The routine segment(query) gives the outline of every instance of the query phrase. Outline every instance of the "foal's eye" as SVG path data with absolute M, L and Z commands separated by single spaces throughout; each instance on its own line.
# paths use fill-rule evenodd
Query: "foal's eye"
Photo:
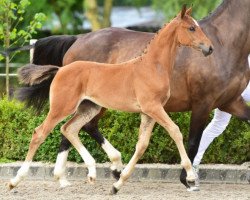
M 193 26 L 192 25 L 189 29 L 189 31 L 194 32 L 195 31 L 195 27 Z

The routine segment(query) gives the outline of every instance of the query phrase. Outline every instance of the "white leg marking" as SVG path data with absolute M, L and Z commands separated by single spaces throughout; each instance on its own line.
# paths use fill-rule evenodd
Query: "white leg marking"
M 14 186 L 15 186 L 22 180 L 27 176 L 28 172 L 29 169 L 32 162 L 33 161 L 27 161 L 23 163 L 21 167 L 18 171 L 16 177 L 10 180 L 10 183 Z
M 124 181 L 120 178 L 120 179 L 112 185 L 118 190 L 120 190 L 123 185 L 124 185 Z
M 85 163 L 88 169 L 88 176 L 94 178 L 95 180 L 96 176 L 96 163 L 94 159 L 83 145 L 81 148 L 80 146 L 80 150 L 79 152 Z
M 67 157 L 68 157 L 69 150 L 64 150 L 66 151 L 61 152 L 58 154 L 54 170 L 54 176 L 56 180 L 57 178 L 60 184 L 60 187 L 63 188 L 71 185 L 71 183 L 67 181 L 65 172 L 66 170 Z
M 69 150 L 61 152 L 60 152 L 57 157 L 57 158 L 54 170 L 54 175 L 58 178 L 60 178 L 63 174 L 64 176 L 66 165 L 67 159 L 69 151 Z
M 88 179 L 90 183 L 93 183 L 96 178 L 96 164 L 94 159 L 83 145 L 80 140 L 78 136 L 79 131 L 83 125 L 84 125 L 92 119 L 101 109 L 101 107 L 97 106 L 93 106 L 90 108 L 87 107 L 87 110 L 78 110 L 74 117 L 61 127 L 61 131 L 64 135 L 78 151 L 85 163 L 88 169 Z
M 111 170 L 116 170 L 121 171 L 122 169 L 121 153 L 117 150 L 110 144 L 108 140 L 104 139 L 104 144 L 103 142 L 102 147 L 107 154 L 112 163 L 111 168 Z

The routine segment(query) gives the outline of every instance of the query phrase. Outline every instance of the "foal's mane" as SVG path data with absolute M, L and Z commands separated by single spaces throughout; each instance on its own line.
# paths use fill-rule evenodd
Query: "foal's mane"
M 156 31 L 153 37 L 152 37 L 150 41 L 149 41 L 144 49 L 140 55 L 134 58 L 135 59 L 140 58 L 146 54 L 147 54 L 148 50 L 147 52 L 148 48 L 152 42 L 152 41 L 156 40 L 155 39 L 164 28 L 173 20 L 176 16 L 168 22 L 164 24 L 163 25 L 157 32 Z
M 146 46 L 142 52 L 143 53 L 139 56 L 137 57 L 140 57 L 146 54 L 147 54 L 148 47 L 149 47 L 153 40 L 154 42 L 155 39 L 162 30 L 166 27 L 168 23 L 165 23 L 154 35 L 149 42 L 148 42 Z

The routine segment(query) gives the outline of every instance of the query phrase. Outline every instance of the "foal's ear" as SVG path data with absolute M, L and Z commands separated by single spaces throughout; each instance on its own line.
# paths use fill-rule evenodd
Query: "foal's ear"
M 187 8 L 186 15 L 187 15 L 191 16 L 192 12 L 192 8 L 191 6 L 188 10 Z
M 183 19 L 185 15 L 186 11 L 186 4 L 184 4 L 182 8 L 181 15 L 181 19 Z

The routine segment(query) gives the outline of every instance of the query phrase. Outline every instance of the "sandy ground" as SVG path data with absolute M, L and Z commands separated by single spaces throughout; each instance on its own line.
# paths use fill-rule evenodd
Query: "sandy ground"
M 158 200 L 166 199 L 171 200 L 209 200 L 250 200 L 250 185 L 248 184 L 243 185 L 237 184 L 201 184 L 201 191 L 197 192 L 188 193 L 181 184 L 177 183 L 151 182 L 147 181 L 139 182 L 129 182 L 115 195 L 109 195 L 109 191 L 112 185 L 113 181 L 97 181 L 94 186 L 85 182 L 87 181 L 72 181 L 72 186 L 62 189 L 60 189 L 57 183 L 52 181 L 37 181 L 25 180 L 16 188 L 11 191 L 8 191 L 6 186 L 8 182 L 7 180 L 0 180 L 0 199 L 3 200 L 51 200 L 75 200 L 82 199 L 86 200 L 90 199 L 97 200 Z

